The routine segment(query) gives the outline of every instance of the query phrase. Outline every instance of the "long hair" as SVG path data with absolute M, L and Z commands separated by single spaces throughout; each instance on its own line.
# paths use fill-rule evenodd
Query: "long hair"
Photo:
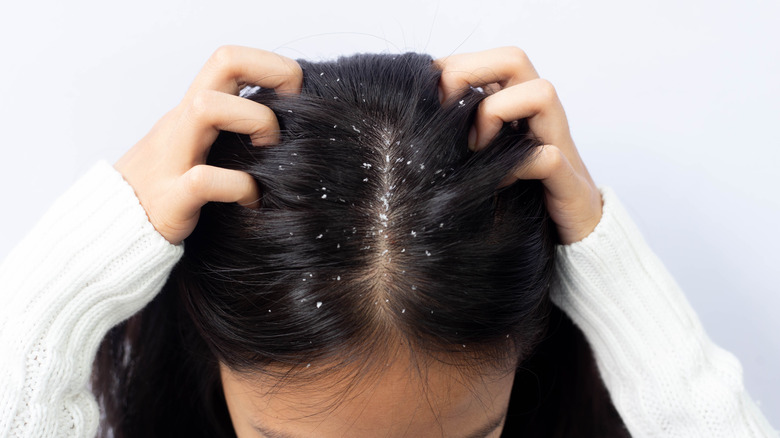
M 467 135 L 484 92 L 469 87 L 442 105 L 438 98 L 439 72 L 428 55 L 409 53 L 401 55 L 355 55 L 328 62 L 299 61 L 304 72 L 301 95 L 283 95 L 264 88 L 245 97 L 272 108 L 281 128 L 281 144 L 255 148 L 247 136 L 222 131 L 208 153 L 207 164 L 245 171 L 255 178 L 262 193 L 262 206 L 257 211 L 231 203 L 210 203 L 203 206 L 197 227 L 184 243 L 185 253 L 158 296 L 147 307 L 107 333 L 94 364 L 93 389 L 106 414 L 101 433 L 117 437 L 186 436 L 235 437 L 222 391 L 218 366 L 221 361 L 234 371 L 266 373 L 301 384 L 314 377 L 305 367 L 312 362 L 369 373 L 375 365 L 395 353 L 386 346 L 402 344 L 420 356 L 436 358 L 474 372 L 520 361 L 506 434 L 561 436 L 611 431 L 619 437 L 623 427 L 598 376 L 590 350 L 580 332 L 550 302 L 548 294 L 555 267 L 556 228 L 546 209 L 542 182 L 529 179 L 498 189 L 499 182 L 520 163 L 531 163 L 540 140 L 533 137 L 524 121 L 506 124 L 486 148 L 476 153 L 467 148 Z

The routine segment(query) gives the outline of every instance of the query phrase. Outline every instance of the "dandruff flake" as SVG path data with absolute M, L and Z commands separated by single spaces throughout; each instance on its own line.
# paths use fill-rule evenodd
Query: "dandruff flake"
M 323 303 L 318 301 L 317 303 L 316 301 L 316 307 L 319 308 L 321 307 Z
M 323 234 L 319 234 L 316 238 L 317 239 L 321 239 L 323 236 Z

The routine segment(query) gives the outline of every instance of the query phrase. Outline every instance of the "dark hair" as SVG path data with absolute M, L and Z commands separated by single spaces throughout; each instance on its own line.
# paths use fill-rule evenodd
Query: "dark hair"
M 545 207 L 544 190 L 540 180 L 521 181 L 497 190 L 501 179 L 520 163 L 530 163 L 539 140 L 532 136 L 524 120 L 505 125 L 487 148 L 476 153 L 468 150 L 466 137 L 484 93 L 469 86 L 455 98 L 440 105 L 437 86 L 441 74 L 428 55 L 409 53 L 401 55 L 355 55 L 328 62 L 299 61 L 304 72 L 301 95 L 283 95 L 264 88 L 247 97 L 272 108 L 281 126 L 281 144 L 254 148 L 247 136 L 222 131 L 208 154 L 207 164 L 245 171 L 255 178 L 262 192 L 262 207 L 256 211 L 233 203 L 209 203 L 203 207 L 197 227 L 184 243 L 185 255 L 175 267 L 162 291 L 147 307 L 108 333 L 96 357 L 93 387 L 106 413 L 102 434 L 112 427 L 114 436 L 234 436 L 221 387 L 218 364 L 222 362 L 237 372 L 276 373 L 288 382 L 305 383 L 315 368 L 326 371 L 347 366 L 365 373 L 396 351 L 385 347 L 402 344 L 421 357 L 434 358 L 477 373 L 521 360 L 516 387 L 531 384 L 523 375 L 534 375 L 534 391 L 514 391 L 512 405 L 530 405 L 511 415 L 506 429 L 549 435 L 603 430 L 604 424 L 622 425 L 598 376 L 587 343 L 570 321 L 550 304 L 548 293 L 555 267 L 556 228 Z M 541 371 L 528 367 L 536 361 L 542 363 Z M 329 366 L 306 369 L 311 362 Z

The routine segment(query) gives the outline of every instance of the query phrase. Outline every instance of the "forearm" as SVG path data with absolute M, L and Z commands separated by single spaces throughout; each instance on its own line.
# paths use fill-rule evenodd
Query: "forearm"
M 633 436 L 726 437 L 760 437 L 777 435 L 749 397 L 743 385 L 741 364 L 733 355 L 717 346 L 709 339 L 696 315 L 678 285 L 649 247 L 612 190 L 601 187 L 605 207 L 603 218 L 593 233 L 580 242 L 558 247 L 559 264 L 552 300 L 566 312 L 584 333 L 592 347 L 603 379 L 615 405 Z
M 169 244 L 152 226 L 132 189 L 107 162 L 101 161 L 94 166 L 59 198 L 30 232 L 0 265 L 0 292 L 3 304 L 0 314 L 0 355 L 2 362 L 0 402 L 0 436 L 94 436 L 99 418 L 97 405 L 87 386 L 93 359 L 100 342 L 109 329 L 144 307 L 163 286 L 171 270 L 183 253 L 183 247 Z

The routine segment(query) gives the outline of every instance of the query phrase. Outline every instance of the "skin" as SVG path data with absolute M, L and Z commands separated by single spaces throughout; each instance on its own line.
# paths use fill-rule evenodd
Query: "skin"
M 226 366 L 221 364 L 223 390 L 234 427 L 239 438 L 352 438 L 371 436 L 391 438 L 411 437 L 430 438 L 498 438 L 502 432 L 515 372 L 498 372 L 485 376 L 463 375 L 453 368 L 439 363 L 427 367 L 423 378 L 411 367 L 407 356 L 397 358 L 375 377 L 361 380 L 350 389 L 344 386 L 352 382 L 351 376 L 331 373 L 314 382 L 299 386 L 282 386 L 278 391 L 267 391 L 279 382 L 268 377 L 246 377 L 235 373 Z M 326 408 L 335 400 L 346 395 L 345 400 L 337 403 L 333 409 Z
M 248 134 L 256 147 L 270 147 L 279 141 L 279 124 L 270 108 L 237 96 L 245 84 L 275 89 L 279 93 L 300 93 L 303 72 L 295 60 L 263 50 L 239 46 L 223 46 L 213 53 L 187 91 L 181 102 L 166 114 L 114 166 L 130 184 L 156 230 L 172 244 L 179 244 L 194 230 L 202 206 L 209 202 L 237 202 L 249 208 L 259 208 L 261 193 L 249 174 L 204 164 L 210 148 L 220 130 Z M 409 363 L 399 357 L 373 387 L 362 387 L 330 415 L 305 410 L 306 403 L 319 397 L 327 399 L 329 386 L 311 387 L 306 391 L 284 391 L 271 398 L 261 390 L 274 382 L 238 379 L 223 371 L 224 388 L 234 426 L 241 437 L 265 436 L 248 425 L 254 422 L 299 434 L 294 438 L 363 436 L 379 427 L 385 437 L 467 437 L 476 425 L 506 408 L 512 375 L 500 379 L 454 378 L 453 370 L 431 368 L 426 382 L 435 403 L 423 404 L 422 385 L 407 373 Z M 434 65 L 443 71 L 439 86 L 441 102 L 446 102 L 466 86 L 482 87 L 490 94 L 479 105 L 469 144 L 474 151 L 485 147 L 505 123 L 526 118 L 533 133 L 544 142 L 529 165 L 514 170 L 502 180 L 501 187 L 519 179 L 539 179 L 544 184 L 547 208 L 557 227 L 562 245 L 578 242 L 590 234 L 602 218 L 602 197 L 574 145 L 563 107 L 551 83 L 540 77 L 524 52 L 517 47 L 504 47 L 472 53 L 458 54 L 435 60 Z M 338 383 L 338 375 L 321 383 Z M 301 418 L 301 413 L 310 413 L 311 417 Z

